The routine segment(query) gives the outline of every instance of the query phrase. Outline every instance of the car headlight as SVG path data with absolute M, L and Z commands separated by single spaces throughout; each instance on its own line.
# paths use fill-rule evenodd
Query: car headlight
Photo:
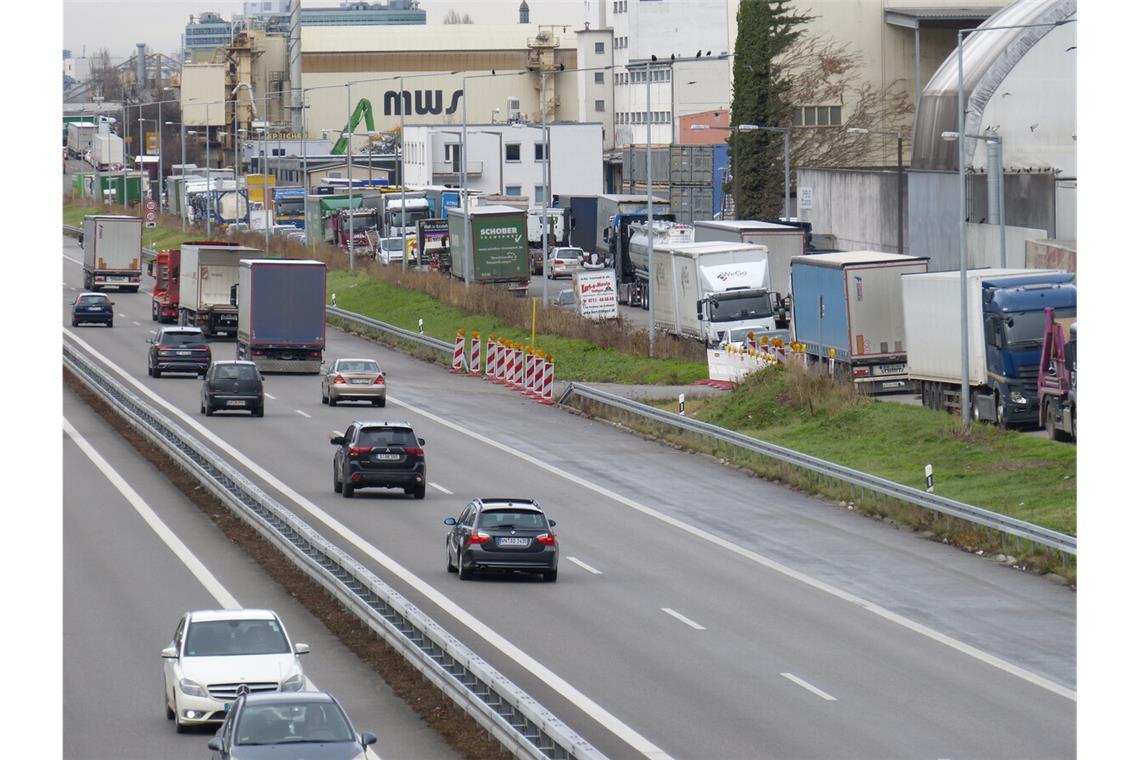
M 204 698 L 208 698 L 209 694 L 201 684 L 190 679 L 184 678 L 179 681 L 179 687 L 180 691 L 188 696 Z
M 1020 404 L 1024 404 L 1028 403 L 1026 398 L 1024 396 L 1020 391 L 1011 389 L 1010 394 L 1010 399 L 1015 403 Z
M 287 692 L 294 691 L 300 691 L 303 689 L 305 680 L 302 672 L 298 672 L 284 681 L 280 690 Z

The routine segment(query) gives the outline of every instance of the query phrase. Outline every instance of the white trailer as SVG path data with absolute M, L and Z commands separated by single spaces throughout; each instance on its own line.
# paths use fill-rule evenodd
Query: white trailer
M 638 278 L 648 283 L 648 261 L 649 239 L 646 221 L 629 223 L 629 240 L 628 253 L 629 259 Z M 694 242 L 694 228 L 689 225 L 668 221 L 654 221 L 652 235 L 655 250 L 677 245 Z
M 241 259 L 259 258 L 262 252 L 250 247 L 217 243 L 182 244 L 178 278 L 179 298 L 179 323 L 198 326 L 207 334 L 236 334 L 238 323 L 238 312 L 233 291 L 239 280 Z
M 776 328 L 767 264 L 767 252 L 763 246 L 715 242 L 711 243 L 683 243 L 654 247 L 654 276 L 650 278 L 654 299 L 653 322 L 656 327 L 674 334 L 702 340 L 708 347 L 717 345 L 734 330 L 746 329 L 759 333 L 773 332 Z
M 70 122 L 68 126 L 67 148 L 70 158 L 82 158 L 91 150 L 93 139 L 96 133 L 97 125 L 92 122 Z
M 142 219 L 138 217 L 114 215 L 90 215 L 85 217 L 81 242 L 84 252 L 84 289 L 89 290 L 100 290 L 105 287 L 116 287 L 121 291 L 138 292 L 141 274 L 142 236 Z
M 566 222 L 566 208 L 559 208 L 549 207 L 544 211 L 547 217 L 548 247 L 569 246 L 569 232 Z M 527 229 L 528 245 L 532 248 L 541 248 L 543 244 L 542 229 L 542 217 L 544 212 L 542 208 L 528 208 L 527 213 Z
M 769 222 L 745 220 L 711 221 L 693 221 L 695 242 L 723 241 L 767 246 L 769 274 L 773 290 L 783 297 L 790 294 L 791 257 L 806 254 L 806 236 L 804 230 L 798 227 Z
M 123 141 L 118 135 L 107 133 L 105 134 L 95 134 L 92 139 L 91 154 L 91 162 L 96 168 L 103 170 L 123 166 L 124 160 Z

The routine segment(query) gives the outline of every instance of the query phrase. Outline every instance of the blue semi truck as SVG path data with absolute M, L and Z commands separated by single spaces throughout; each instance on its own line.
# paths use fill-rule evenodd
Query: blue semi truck
M 901 279 L 910 378 L 920 392 L 927 408 L 959 412 L 964 402 L 975 421 L 993 422 L 1001 427 L 1039 425 L 1038 374 L 1046 320 L 1045 309 L 1051 306 L 1056 319 L 1075 319 L 1077 299 L 1074 274 L 1060 271 L 1023 269 L 979 269 L 966 272 L 966 323 L 969 399 L 961 399 L 962 361 L 961 274 L 957 271 L 907 275 Z

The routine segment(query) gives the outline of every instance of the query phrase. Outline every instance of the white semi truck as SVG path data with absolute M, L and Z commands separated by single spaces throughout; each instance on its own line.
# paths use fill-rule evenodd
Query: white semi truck
M 90 215 L 85 217 L 81 242 L 84 253 L 83 265 L 85 290 L 100 290 L 106 287 L 115 287 L 120 291 L 137 292 L 140 287 L 142 246 L 142 218 L 122 215 Z
M 182 244 L 179 270 L 179 311 L 181 324 L 198 326 L 207 334 L 236 334 L 238 327 L 238 308 L 233 302 L 234 288 L 238 285 L 241 259 L 254 259 L 260 257 L 262 252 L 253 248 L 222 243 L 202 242 Z

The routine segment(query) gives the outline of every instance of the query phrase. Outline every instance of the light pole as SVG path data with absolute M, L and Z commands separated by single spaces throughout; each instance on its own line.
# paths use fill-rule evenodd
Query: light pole
M 548 206 L 551 193 L 549 176 L 550 146 L 549 125 L 544 123 L 540 128 L 519 122 L 515 122 L 511 126 L 518 129 L 527 128 L 539 129 L 543 132 L 544 146 L 543 182 L 543 204 L 541 209 L 540 222 L 542 245 L 543 278 L 542 291 L 543 305 L 548 306 L 548 280 L 549 227 Z M 500 169 L 500 179 L 502 176 L 502 169 Z M 544 121 L 545 123 L 545 108 L 544 110 Z
M 352 201 L 353 197 L 352 166 L 352 114 L 351 91 L 351 81 L 346 85 L 346 97 L 348 118 L 346 122 L 346 129 L 345 136 L 347 140 L 346 149 L 346 167 L 348 183 L 348 202 L 347 206 L 348 228 L 348 248 L 350 271 L 354 271 L 354 241 L 353 208 Z
M 903 176 L 903 137 L 900 131 L 879 131 L 853 127 L 847 129 L 847 134 L 862 135 L 878 135 L 896 138 L 897 144 L 897 253 L 902 254 L 904 250 Z M 943 133 L 944 139 L 947 133 Z
M 959 404 L 963 431 L 968 429 L 970 420 L 968 329 L 967 254 L 966 231 L 966 176 L 965 171 L 966 151 L 964 139 L 958 139 L 959 202 L 960 308 L 961 373 L 960 398 Z M 1056 22 L 1033 24 L 998 26 L 957 30 L 958 116 L 958 135 L 966 135 L 966 112 L 969 106 L 965 94 L 963 48 L 965 35 L 975 32 L 1033 28 L 1054 28 L 1070 23 L 1074 19 L 1065 19 Z
M 991 219 L 996 217 L 1000 229 L 999 236 L 999 266 L 1004 269 L 1007 265 L 1005 231 L 1004 176 L 1003 145 L 1001 136 L 992 133 L 980 134 L 972 134 L 966 133 L 965 137 L 986 141 L 987 148 L 993 148 L 988 169 L 989 173 L 990 185 L 988 196 L 989 214 Z M 959 139 L 959 133 L 945 130 L 941 135 L 945 141 L 955 141 Z
M 180 203 L 181 230 L 184 234 L 186 230 L 186 200 L 187 196 L 186 191 L 186 152 L 185 139 L 186 133 L 184 120 L 179 122 L 180 130 L 181 159 L 182 177 L 182 189 Z M 175 122 L 166 122 L 167 125 L 173 125 Z
M 653 357 L 655 353 L 655 337 L 656 333 L 654 283 L 655 278 L 654 259 L 653 210 L 652 154 L 651 77 L 650 61 L 645 62 L 646 94 L 645 118 L 646 128 L 646 175 L 647 223 L 646 230 L 647 236 L 648 278 L 647 282 L 648 296 L 649 326 L 649 356 Z

